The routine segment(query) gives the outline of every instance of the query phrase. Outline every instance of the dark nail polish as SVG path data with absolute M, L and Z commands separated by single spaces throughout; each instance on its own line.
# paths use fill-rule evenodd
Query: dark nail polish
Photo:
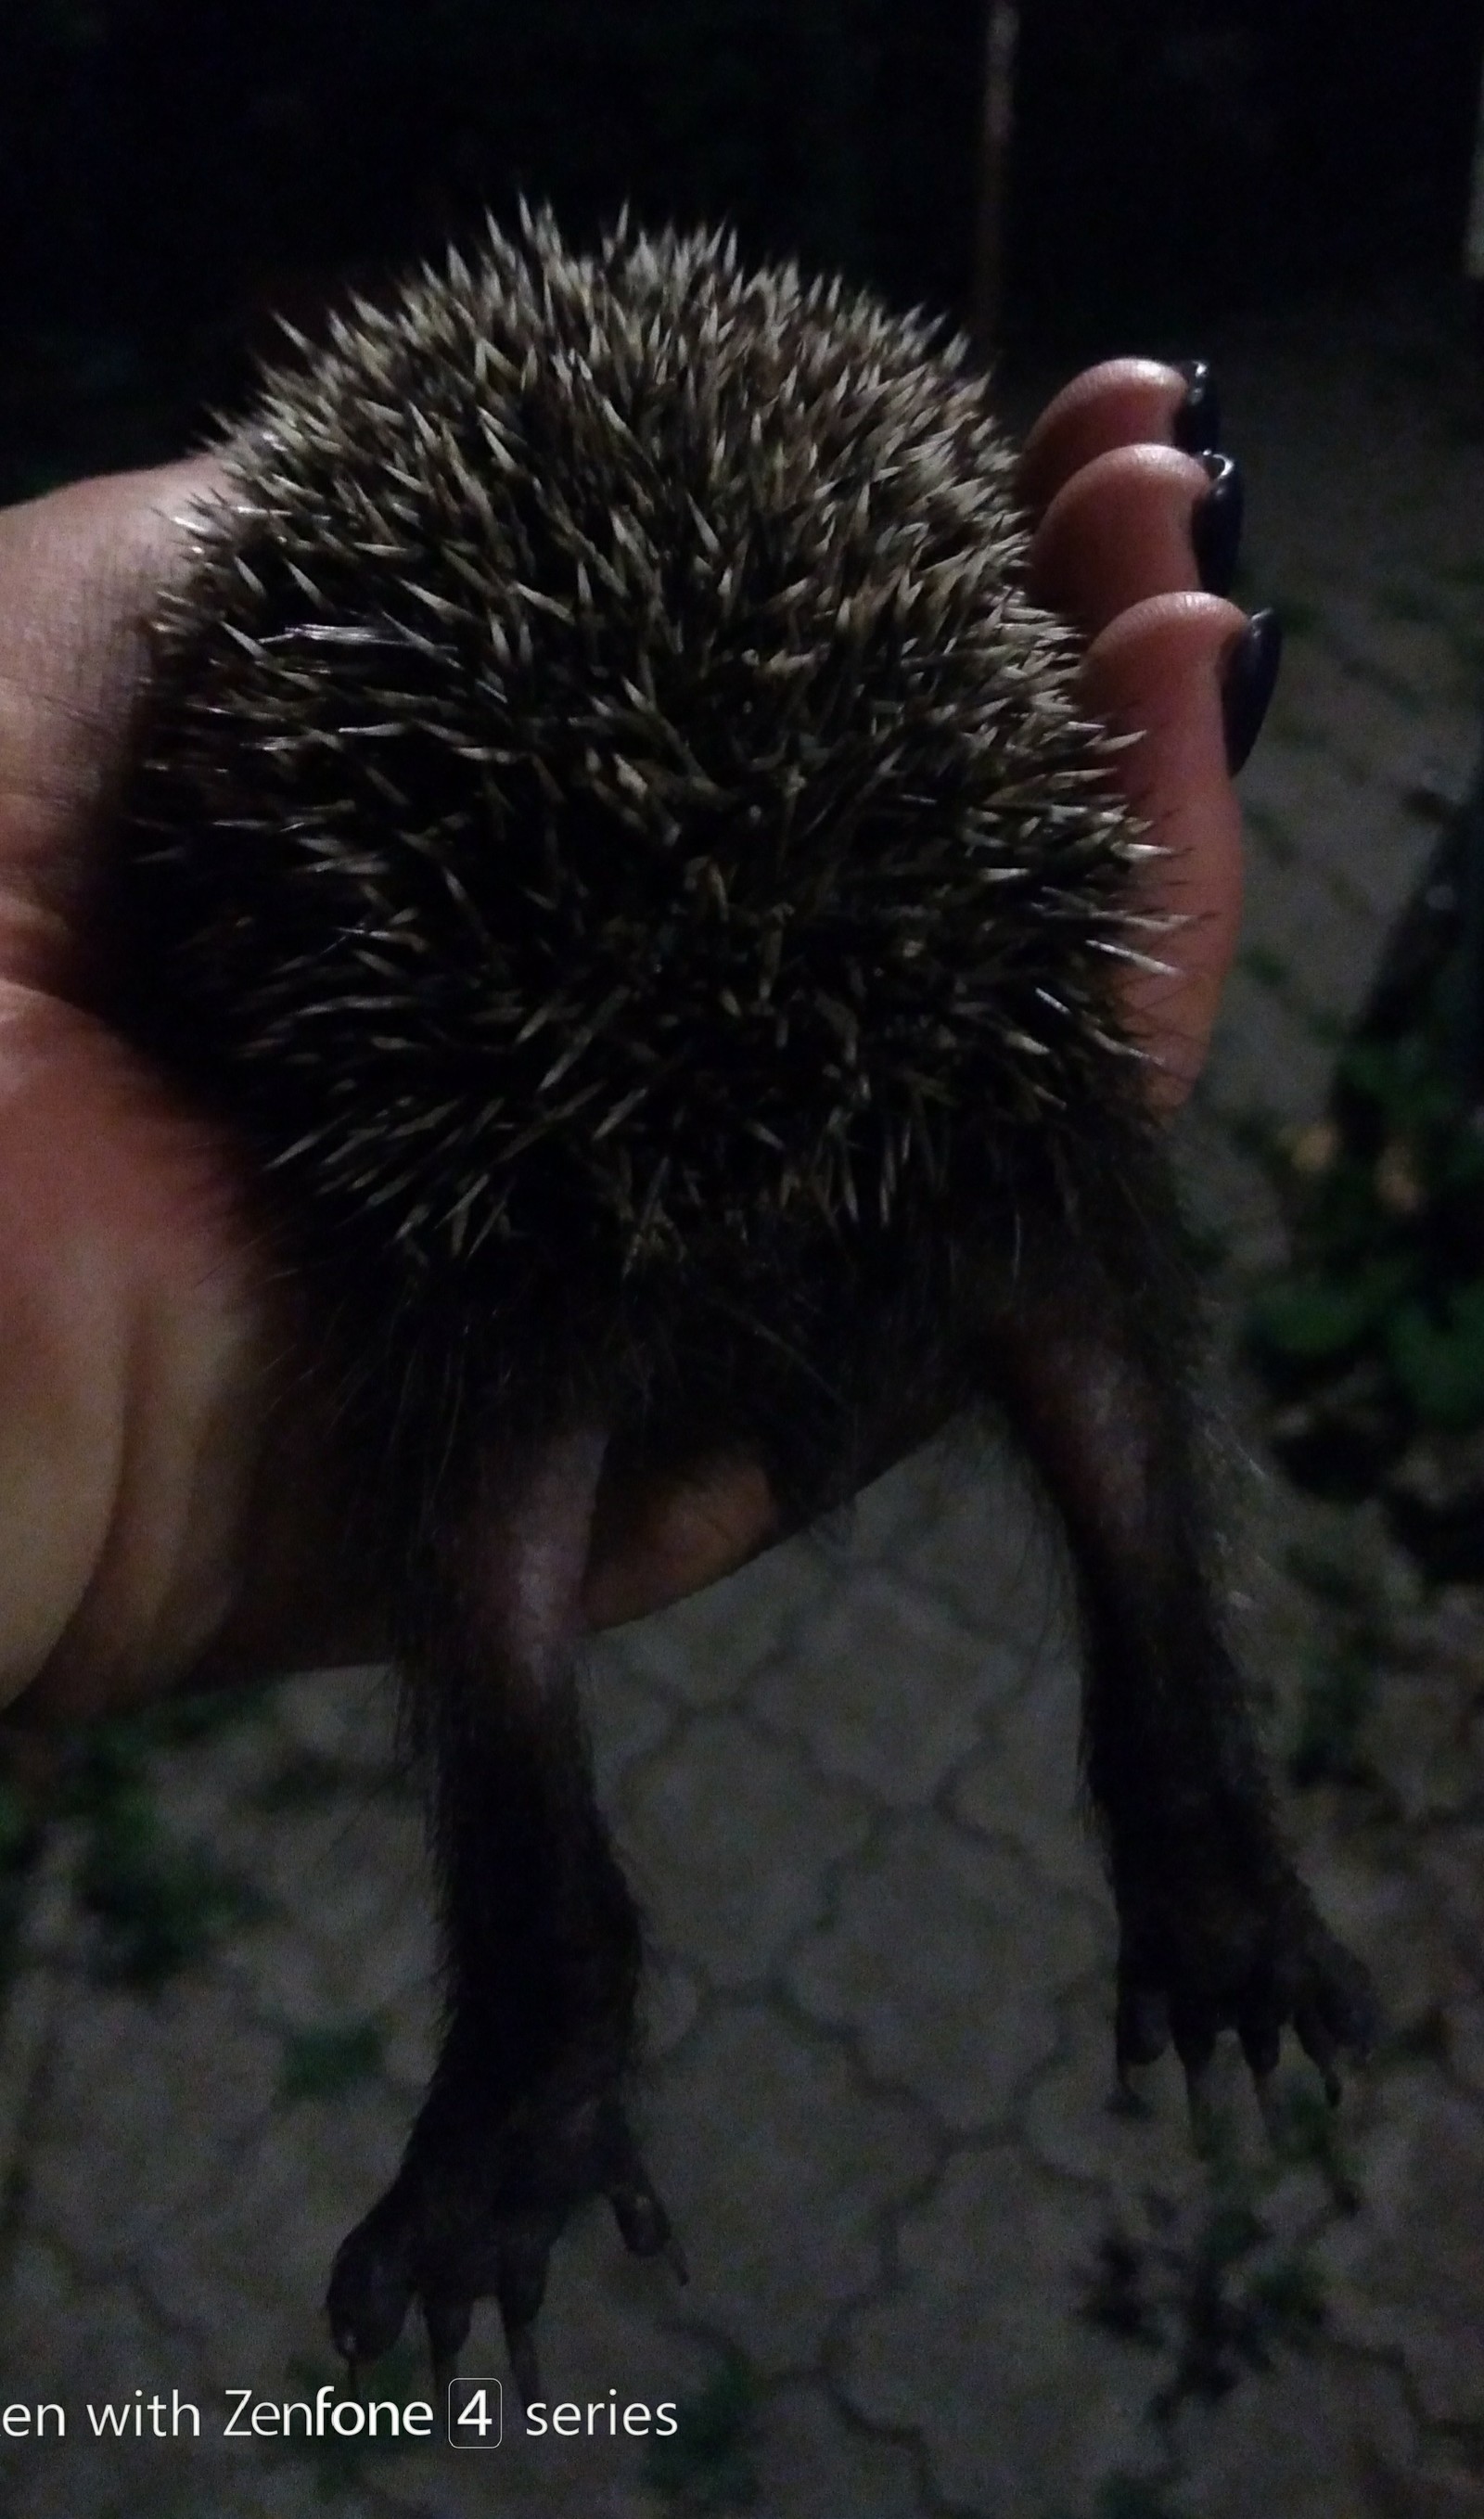
M 1282 650 L 1282 627 L 1276 612 L 1269 607 L 1254 614 L 1229 653 L 1222 672 L 1221 693 L 1228 767 L 1234 776 L 1247 760 L 1263 725 L 1277 680 Z
M 1186 381 L 1186 393 L 1173 418 L 1173 443 L 1182 452 L 1199 456 L 1217 450 L 1221 433 L 1219 403 L 1211 370 L 1204 360 L 1175 361 L 1176 370 Z
M 1200 586 L 1206 592 L 1223 597 L 1229 593 L 1235 578 L 1243 526 L 1244 497 L 1243 480 L 1239 467 L 1229 456 L 1209 452 L 1200 458 L 1212 485 L 1197 502 L 1191 517 L 1191 534 Z

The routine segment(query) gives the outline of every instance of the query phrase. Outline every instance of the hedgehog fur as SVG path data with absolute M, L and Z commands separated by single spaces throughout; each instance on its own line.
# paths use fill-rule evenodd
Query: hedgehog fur
M 198 562 L 162 632 L 148 761 L 131 801 L 145 1022 L 238 1121 L 343 1260 L 375 1251 L 412 1276 L 487 1261 L 495 1285 L 526 1255 L 578 1245 L 608 1274 L 699 1267 L 799 1219 L 891 1218 L 958 1164 L 1001 1165 L 1008 1131 L 1040 1130 L 1113 1094 L 1110 961 L 1126 949 L 1136 834 L 1112 795 L 1101 736 L 1076 710 L 1074 642 L 1024 595 L 1025 531 L 1012 504 L 1011 457 L 961 343 L 792 267 L 749 273 L 726 237 L 613 234 L 582 256 L 545 219 L 334 323 L 327 350 L 275 378 L 227 450 L 232 487 L 199 527 Z
M 1124 1922 L 1119 2056 L 1147 2051 L 1148 1998 L 1166 1999 L 1186 2060 L 1227 2020 L 1263 2055 L 1289 2015 L 1319 2056 L 1361 2037 L 1362 2003 L 1280 1851 L 1213 1600 L 1186 1387 L 1191 1306 L 1138 1057 L 1114 1011 L 1118 957 L 1139 954 L 1139 831 L 1115 797 L 1105 735 L 1078 714 L 1075 643 L 1027 598 L 1010 455 L 962 342 L 790 266 L 748 271 L 727 236 L 614 231 L 579 254 L 545 215 L 344 318 L 279 375 L 223 447 L 228 488 L 200 514 L 194 562 L 160 624 L 107 912 L 120 1024 L 237 1131 L 364 1467 L 364 1489 L 432 1757 L 450 1984 L 450 2037 L 396 2186 L 342 2250 L 330 2295 L 334 2332 L 348 2354 L 382 2351 L 415 2293 L 446 2364 L 481 2292 L 497 2291 L 520 2373 L 551 2236 L 584 2191 L 607 2191 L 632 2247 L 667 2238 L 617 2098 L 631 2054 L 638 1929 L 592 1803 L 569 1668 L 595 1468 L 753 1450 L 794 1518 L 815 1512 L 968 1404 L 1003 1402 L 1067 1516 L 1089 1625 L 1088 1773 Z

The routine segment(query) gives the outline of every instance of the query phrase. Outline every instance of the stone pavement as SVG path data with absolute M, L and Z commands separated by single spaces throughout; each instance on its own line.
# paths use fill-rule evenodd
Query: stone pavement
M 691 2258 L 689 2289 L 626 2259 L 595 2216 L 560 2251 L 542 2336 L 547 2397 L 595 2409 L 596 2435 L 464 2453 L 343 2440 L 224 2441 L 230 2388 L 290 2401 L 336 2377 L 318 2308 L 332 2248 L 389 2175 L 428 2059 L 430 1934 L 415 1806 L 395 1772 L 386 1684 L 373 1672 L 307 1678 L 96 1761 L 35 1870 L 0 2055 L 0 2135 L 10 2178 L 0 2299 L 1 2400 L 64 2405 L 66 2440 L 0 2439 L 0 2505 L 16 2519 L 477 2512 L 623 2519 L 751 2506 L 772 2519 L 1464 2519 L 1484 2502 L 1484 1609 L 1463 1590 L 1424 1599 L 1366 1515 L 1307 1506 L 1239 1452 L 1233 1485 L 1244 1650 L 1268 1679 L 1280 1751 L 1361 1676 L 1350 1773 L 1293 1797 L 1293 1822 L 1321 1903 L 1375 1968 L 1390 2011 L 1386 2049 L 1331 2127 L 1290 2058 L 1281 2151 L 1267 2150 L 1232 2070 L 1206 2163 L 1193 2153 L 1174 2069 L 1154 2068 L 1141 2113 L 1110 2106 L 1111 1911 L 1075 1807 L 1075 1686 L 1059 1559 L 1007 1463 L 949 1449 L 905 1466 L 864 1499 L 851 1530 L 797 1544 L 593 1656 L 589 1700 L 605 1793 L 651 1923 L 648 2149 Z M 1252 910 L 1219 1052 L 1186 1143 L 1197 1210 L 1224 1253 L 1216 1294 L 1226 1312 L 1277 1245 L 1243 1122 L 1309 1117 L 1326 1082 L 1325 1023 L 1353 1007 L 1382 928 L 1429 839 L 1427 790 L 1457 795 L 1471 766 L 1484 670 L 1484 390 L 1436 309 L 1397 304 L 1311 310 L 1211 343 L 1250 490 L 1251 598 L 1277 597 L 1294 635 L 1273 725 L 1248 773 Z M 85 2408 L 133 2402 L 196 2403 L 203 2437 L 95 2442 Z M 614 2405 L 680 2405 L 670 2446 L 607 2435 Z M 427 2385 L 411 2348 L 377 2370 L 373 2394 L 405 2402 Z M 483 2315 L 463 2365 L 501 2373 L 494 2320 Z M 161 1976 L 153 1994 L 107 1976 L 109 1962 Z

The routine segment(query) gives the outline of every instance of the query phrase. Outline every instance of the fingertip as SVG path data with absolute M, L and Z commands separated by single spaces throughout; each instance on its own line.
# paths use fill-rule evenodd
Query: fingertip
M 1174 445 L 1176 420 L 1190 392 L 1186 377 L 1174 366 L 1143 357 L 1126 357 L 1101 363 L 1072 378 L 1042 411 L 1026 439 L 1019 470 L 1019 495 L 1034 518 L 1043 511 L 1062 485 L 1084 465 L 1113 449 L 1140 443 Z
M 623 1493 L 601 1486 L 594 1521 L 593 1543 L 583 1595 L 584 1614 L 594 1629 L 620 1624 L 657 1611 L 738 1569 L 778 1534 L 778 1511 L 767 1477 L 758 1461 L 727 1456 L 702 1464 L 682 1479 L 643 1479 Z
M 1203 672 L 1211 675 L 1213 701 L 1221 662 L 1247 631 L 1248 615 L 1228 598 L 1194 590 L 1169 590 L 1136 599 L 1109 621 L 1089 645 L 1083 663 L 1084 686 L 1103 712 L 1117 714 L 1132 710 L 1140 724 L 1179 715 L 1189 706 L 1189 678 Z
M 1092 639 L 1123 610 L 1157 594 L 1200 592 L 1200 580 L 1195 521 L 1212 491 L 1211 477 L 1200 461 L 1167 445 L 1141 442 L 1110 448 L 1063 481 L 1032 533 L 1027 583 L 1033 599 L 1062 615 Z

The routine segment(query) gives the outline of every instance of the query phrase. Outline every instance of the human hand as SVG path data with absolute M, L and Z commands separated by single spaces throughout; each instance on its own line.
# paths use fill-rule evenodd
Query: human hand
M 1215 446 L 1214 397 L 1203 367 L 1193 379 L 1160 363 L 1127 358 L 1083 372 L 1041 413 L 1023 448 L 1020 492 L 1033 527 L 1028 590 L 1087 639 L 1081 685 L 1089 715 L 1140 739 L 1116 756 L 1116 771 L 1128 799 L 1163 854 L 1148 863 L 1142 906 L 1152 921 L 1150 970 L 1127 969 L 1120 990 L 1125 1017 L 1148 1055 L 1149 1097 L 1161 1111 L 1176 1108 L 1200 1075 L 1236 945 L 1242 895 L 1241 815 L 1232 779 L 1259 730 L 1279 662 L 1275 622 L 1254 622 L 1225 597 L 1241 527 L 1240 480 Z M 595 1623 L 619 1622 L 723 1576 L 768 1542 L 775 1523 L 766 1484 L 756 1466 L 719 1464 L 713 1480 L 621 1520 L 616 1497 L 589 1574 L 587 1603 Z
M 0 1171 L 8 1190 L 0 1230 L 0 1699 L 56 1721 L 107 1711 L 190 1675 L 205 1683 L 383 1651 L 384 1604 L 365 1597 L 364 1569 L 337 1570 L 340 1511 L 328 1436 L 295 1383 L 293 1304 L 244 1224 L 232 1147 L 92 1014 L 83 912 L 108 845 L 110 806 L 143 660 L 139 621 L 187 547 L 184 518 L 215 479 L 207 458 L 78 486 L 0 516 Z M 1240 822 L 1227 772 L 1219 673 L 1246 626 L 1237 608 L 1200 587 L 1191 518 L 1211 485 L 1200 463 L 1172 443 L 1186 383 L 1172 369 L 1123 361 L 1082 376 L 1047 409 L 1025 449 L 1024 497 L 1035 522 L 1031 591 L 1084 631 L 1087 708 L 1145 738 L 1119 760 L 1129 797 L 1169 854 L 1149 868 L 1148 909 L 1185 919 L 1157 949 L 1171 974 L 1131 972 L 1125 1005 L 1151 1055 L 1152 1092 L 1169 1103 L 1198 1073 L 1233 946 L 1240 888 Z M 757 1464 L 720 1460 L 686 1482 L 600 1492 L 584 1600 L 594 1626 L 633 1617 L 710 1583 L 768 1542 L 775 1510 Z

